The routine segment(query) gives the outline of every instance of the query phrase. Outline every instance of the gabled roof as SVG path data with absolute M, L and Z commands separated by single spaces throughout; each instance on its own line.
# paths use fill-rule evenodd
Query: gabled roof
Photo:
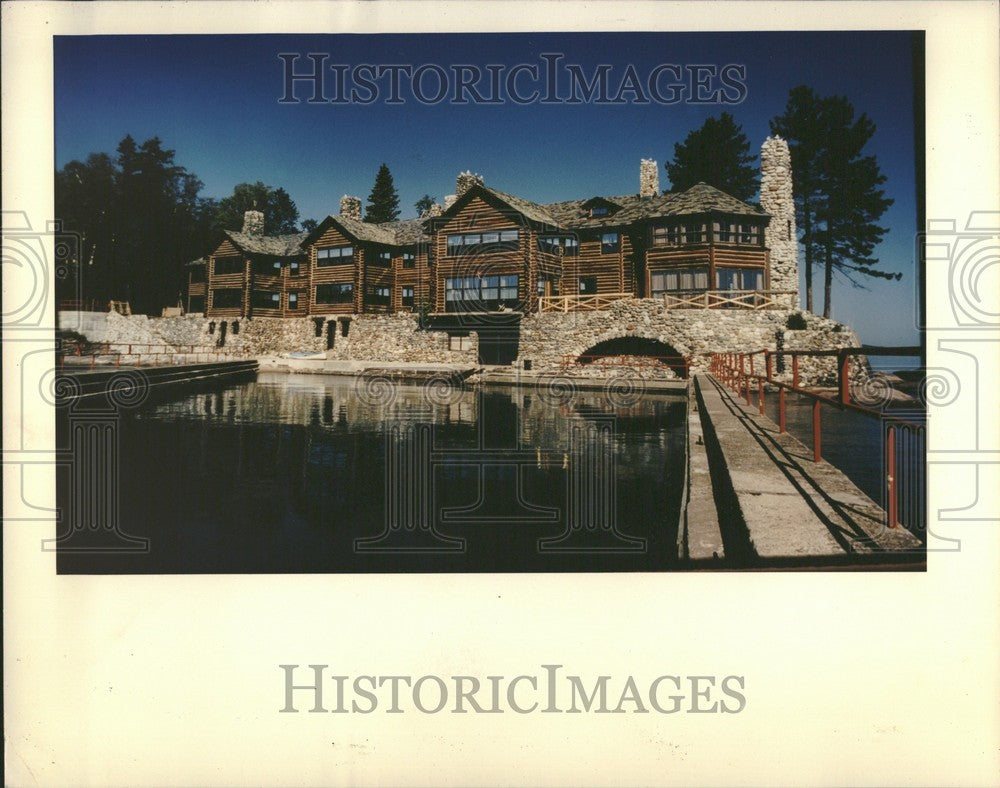
M 499 201 L 531 221 L 556 227 L 560 226 L 559 222 L 546 211 L 545 207 L 531 201 L 493 189 L 482 184 L 477 183 L 471 187 L 455 202 L 438 217 L 434 218 L 438 224 L 442 218 L 446 219 L 456 214 L 477 195 L 483 195 L 495 201 Z
M 302 233 L 274 236 L 264 236 L 226 230 L 225 234 L 240 250 L 249 254 L 262 254 L 283 257 L 292 257 L 304 254 L 301 245 L 308 234 Z
M 330 226 L 335 226 L 344 234 L 356 241 L 394 246 L 412 245 L 430 238 L 424 229 L 425 219 L 408 219 L 376 224 L 360 221 L 340 215 L 328 215 L 312 232 L 304 234 L 303 245 L 317 240 Z

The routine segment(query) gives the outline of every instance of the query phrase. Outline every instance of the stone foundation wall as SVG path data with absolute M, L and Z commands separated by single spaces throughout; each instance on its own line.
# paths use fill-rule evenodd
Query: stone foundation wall
M 60 314 L 60 327 L 79 332 L 92 342 L 106 342 L 119 344 L 216 347 L 220 336 L 222 322 L 227 326 L 225 348 L 254 356 L 279 355 L 289 352 L 325 352 L 328 358 L 340 360 L 362 360 L 428 363 L 456 363 L 475 364 L 478 356 L 476 337 L 472 334 L 469 350 L 449 351 L 449 338 L 444 331 L 419 331 L 416 315 L 352 315 L 346 337 L 341 335 L 342 319 L 337 325 L 333 348 L 327 352 L 326 322 L 337 317 L 226 319 L 204 317 L 198 314 L 154 319 L 144 315 L 122 316 L 116 313 L 85 313 L 65 312 Z M 316 336 L 316 320 L 322 320 L 321 335 Z
M 806 321 L 806 329 L 792 330 L 787 328 L 788 317 L 797 310 L 666 309 L 661 301 L 652 299 L 629 299 L 616 302 L 606 312 L 544 313 L 527 316 L 523 319 L 517 367 L 523 367 L 526 360 L 531 360 L 532 371 L 555 372 L 561 369 L 564 356 L 584 354 L 600 342 L 630 336 L 662 342 L 690 360 L 693 372 L 708 372 L 711 353 L 775 349 L 779 330 L 784 332 L 784 350 L 821 350 L 861 346 L 857 335 L 845 326 L 809 313 L 801 313 Z M 800 380 L 805 385 L 830 384 L 836 380 L 835 358 L 800 358 Z M 869 373 L 867 361 L 860 356 L 853 364 L 852 376 L 864 379 Z M 570 370 L 570 374 L 595 374 L 601 367 L 590 364 Z M 791 357 L 785 359 L 787 370 L 778 380 L 791 380 Z M 653 377 L 652 371 L 639 369 L 640 376 Z M 662 371 L 661 376 L 670 377 L 669 373 Z

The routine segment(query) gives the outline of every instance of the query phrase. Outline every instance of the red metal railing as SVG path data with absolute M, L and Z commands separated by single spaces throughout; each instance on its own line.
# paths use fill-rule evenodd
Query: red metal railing
M 686 379 L 689 375 L 690 363 L 688 359 L 682 356 L 650 355 L 577 355 L 569 354 L 562 357 L 560 368 L 565 369 L 574 365 L 591 365 L 599 367 L 607 366 L 637 368 L 655 368 L 668 367 L 676 372 L 683 372 L 682 377 Z
M 900 481 L 896 466 L 896 439 L 898 430 L 912 430 L 923 436 L 924 425 L 853 401 L 850 386 L 850 359 L 855 356 L 922 356 L 920 347 L 863 347 L 808 351 L 773 351 L 768 349 L 743 353 L 712 353 L 710 369 L 712 375 L 748 404 L 752 405 L 752 390 L 756 389 L 760 416 L 765 414 L 765 387 L 776 389 L 778 396 L 778 425 L 780 434 L 786 432 L 786 391 L 811 400 L 813 462 L 822 460 L 821 410 L 823 405 L 858 413 L 887 423 L 884 471 L 886 509 L 889 528 L 899 526 L 898 500 Z M 837 383 L 835 396 L 802 387 L 800 379 L 799 357 L 836 357 Z M 786 356 L 792 358 L 791 383 L 774 380 L 775 360 Z M 922 478 L 913 485 L 922 490 Z M 923 475 L 924 470 L 922 462 L 916 472 Z

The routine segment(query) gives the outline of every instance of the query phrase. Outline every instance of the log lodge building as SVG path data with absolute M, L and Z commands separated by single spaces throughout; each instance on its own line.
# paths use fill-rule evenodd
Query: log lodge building
M 748 204 L 702 182 L 681 193 L 660 193 L 656 161 L 641 160 L 638 193 L 541 204 L 488 187 L 480 176 L 466 172 L 457 177 L 456 192 L 423 217 L 377 224 L 361 222 L 361 200 L 348 196 L 341 198 L 339 215 L 330 215 L 309 233 L 266 237 L 261 212 L 247 211 L 242 232 L 229 231 L 207 258 L 189 264 L 187 310 L 220 319 L 312 317 L 321 331 L 322 319 L 365 313 L 421 312 L 439 328 L 492 316 L 508 322 L 527 312 L 599 309 L 620 298 L 655 298 L 675 307 L 736 308 L 795 307 L 798 276 L 788 145 L 781 139 L 768 138 L 762 149 L 761 208 Z

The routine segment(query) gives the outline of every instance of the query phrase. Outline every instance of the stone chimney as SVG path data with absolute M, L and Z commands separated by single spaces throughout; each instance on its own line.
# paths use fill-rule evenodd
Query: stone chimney
M 484 177 L 467 171 L 458 175 L 456 179 L 456 198 L 460 198 L 474 185 L 484 185 Z
M 252 210 L 244 212 L 244 219 L 242 231 L 243 234 L 261 236 L 264 234 L 264 214 L 256 210 Z
M 424 216 L 428 218 L 438 217 L 442 215 L 443 209 L 440 204 L 434 203 L 430 207 L 427 211 Z
M 766 138 L 761 149 L 761 208 L 771 216 L 764 235 L 765 244 L 770 253 L 770 289 L 775 290 L 793 291 L 792 306 L 797 309 L 799 284 L 798 255 L 790 155 L 787 141 L 777 136 Z
M 639 178 L 639 194 L 642 198 L 657 196 L 660 192 L 658 174 L 658 166 L 656 161 L 652 159 L 641 159 L 640 163 Z
M 340 216 L 358 221 L 362 221 L 362 216 L 361 212 L 362 204 L 360 198 L 348 195 L 344 195 L 340 200 L 339 212 Z
M 456 195 L 445 195 L 444 202 L 444 210 L 448 210 L 458 199 Z

